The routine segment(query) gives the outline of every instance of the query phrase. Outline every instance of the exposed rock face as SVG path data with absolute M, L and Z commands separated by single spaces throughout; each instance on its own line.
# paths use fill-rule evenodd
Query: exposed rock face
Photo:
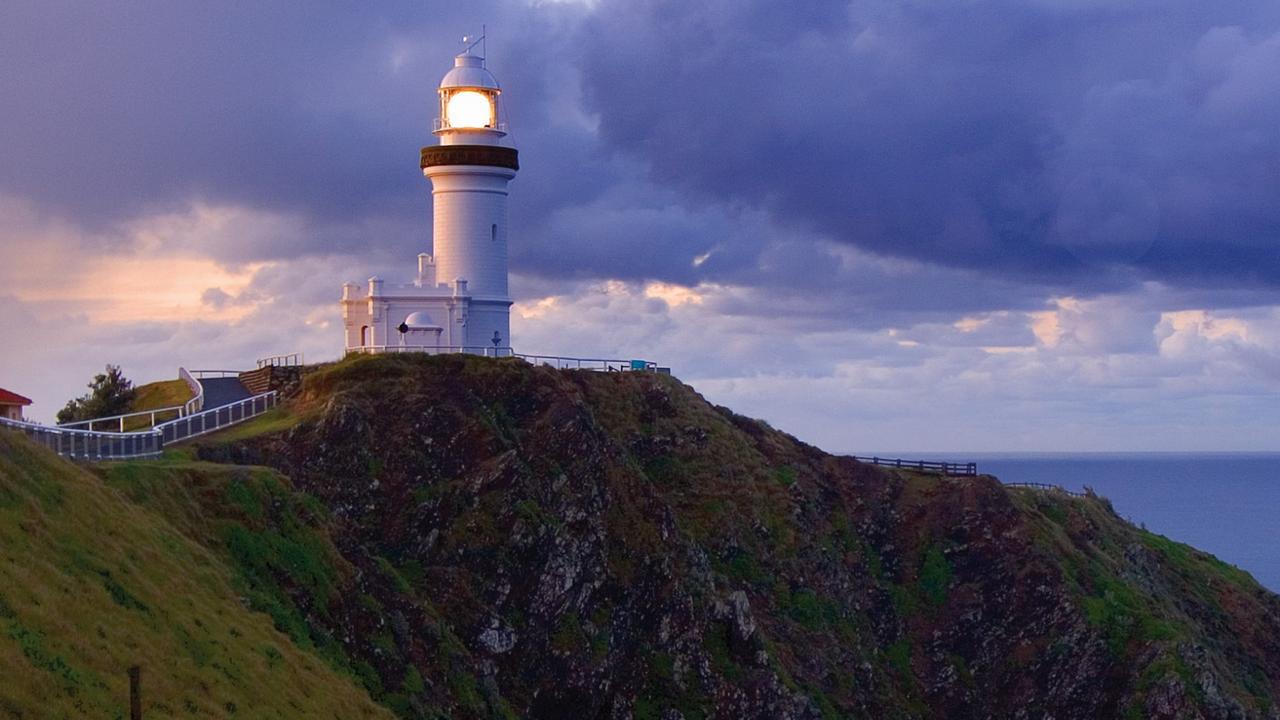
M 372 670 L 365 683 L 405 716 L 580 718 L 1235 718 L 1273 717 L 1272 700 L 1280 686 L 1280 601 L 1234 568 L 1120 521 L 1104 500 L 1007 490 L 991 477 L 948 479 L 874 468 L 819 451 L 763 424 L 710 405 L 668 376 L 560 372 L 515 361 L 457 357 L 390 357 L 353 360 L 307 375 L 292 407 L 303 418 L 294 428 L 248 440 L 204 444 L 204 459 L 274 466 L 328 509 L 333 543 L 357 571 L 343 591 L 321 603 L 298 592 L 313 627 L 338 639 L 349 657 Z

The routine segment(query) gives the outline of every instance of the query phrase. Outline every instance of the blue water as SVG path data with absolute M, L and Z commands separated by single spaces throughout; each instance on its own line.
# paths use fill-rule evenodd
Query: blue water
M 1263 586 L 1280 593 L 1280 453 L 1150 453 L 1034 454 L 1019 453 L 977 455 L 945 454 L 945 459 L 960 462 L 977 462 L 980 473 L 992 474 L 1007 482 L 1043 482 L 1078 491 L 1087 486 L 1111 500 L 1117 513 L 1151 530 L 1208 552 L 1251 573 Z M 944 455 L 902 453 L 896 457 L 944 459 Z

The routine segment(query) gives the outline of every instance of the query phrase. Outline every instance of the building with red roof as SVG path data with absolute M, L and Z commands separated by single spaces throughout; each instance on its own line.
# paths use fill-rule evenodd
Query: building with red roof
M 0 388 L 0 417 L 19 421 L 23 420 L 23 408 L 32 404 L 32 400 L 13 392 Z

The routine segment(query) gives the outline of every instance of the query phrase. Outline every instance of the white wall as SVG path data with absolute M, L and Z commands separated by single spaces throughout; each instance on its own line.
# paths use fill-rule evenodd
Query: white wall
M 435 166 L 424 169 L 424 174 L 431 180 L 434 206 L 433 219 L 433 248 L 437 282 L 450 283 L 457 279 L 467 279 L 469 293 L 476 297 L 508 298 L 507 213 L 508 183 L 515 175 L 515 171 L 506 168 L 483 166 Z M 493 232 L 494 225 L 497 229 L 496 239 Z

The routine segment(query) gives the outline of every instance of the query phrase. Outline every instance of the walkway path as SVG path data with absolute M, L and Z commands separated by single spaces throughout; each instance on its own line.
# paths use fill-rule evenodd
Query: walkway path
M 238 377 L 223 377 L 219 378 L 200 378 L 198 381 L 204 389 L 204 397 L 203 410 L 210 410 L 228 405 L 251 397 L 251 393 L 245 388 Z

